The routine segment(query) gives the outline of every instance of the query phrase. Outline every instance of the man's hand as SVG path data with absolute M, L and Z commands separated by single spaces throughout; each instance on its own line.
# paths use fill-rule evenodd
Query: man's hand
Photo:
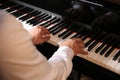
M 62 46 L 67 46 L 71 48 L 74 52 L 75 55 L 79 53 L 87 55 L 85 54 L 89 54 L 84 50 L 83 50 L 85 46 L 83 41 L 80 39 L 72 38 L 74 39 L 69 39 L 67 40 L 61 44 L 59 45 Z
M 45 28 L 41 26 L 36 27 L 32 28 L 29 32 L 31 34 L 32 38 L 32 40 L 35 45 L 43 43 L 49 40 L 50 38 L 50 32 Z

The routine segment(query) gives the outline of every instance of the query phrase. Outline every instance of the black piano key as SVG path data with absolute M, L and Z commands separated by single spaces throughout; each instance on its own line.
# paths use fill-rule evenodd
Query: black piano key
M 82 33 L 79 33 L 81 34 L 76 37 L 77 38 L 83 39 L 85 35 L 84 34 L 84 30 Z
M 53 16 L 49 15 L 45 17 L 44 17 L 38 21 L 37 20 L 37 24 L 42 23 L 44 21 L 46 21 L 52 17 Z
M 67 33 L 62 36 L 62 39 L 64 39 L 68 37 L 68 36 L 72 34 L 72 31 L 68 31 Z
M 65 27 L 69 27 L 65 29 L 67 30 L 62 33 L 57 36 L 59 37 L 63 37 L 63 39 L 66 35 L 67 37 L 67 33 L 70 33 L 73 25 L 70 26 L 70 24 Z
M 41 18 L 43 16 L 47 14 L 45 13 L 41 13 L 41 14 L 27 21 L 27 23 L 30 23 L 31 24 L 35 22 L 36 20 L 37 18 L 37 20 Z
M 70 26 L 72 27 L 68 29 L 71 31 L 69 32 L 62 36 L 64 36 L 64 39 L 71 35 L 73 32 L 76 32 L 78 35 L 80 31 L 82 31 L 82 29 L 77 29 L 80 27 L 82 27 L 75 24 L 74 24 Z M 81 35 L 82 35 L 82 32 L 80 36 L 78 36 L 75 38 L 78 38 L 83 37 L 81 39 L 84 41 L 87 37 L 85 36 L 82 37 Z M 76 35 L 72 36 L 71 38 L 76 37 L 74 36 Z M 84 33 L 84 30 L 83 31 Z
M 62 26 L 61 28 L 59 28 L 51 34 L 55 35 L 64 29 Z
M 60 25 L 61 25 L 65 22 L 62 20 L 57 23 L 53 25 L 54 26 L 48 29 L 51 30 L 59 26 Z
M 18 11 L 11 14 L 17 17 L 21 16 L 22 15 L 26 13 L 22 12 L 20 12 Z
M 44 21 L 51 18 L 53 16 L 46 14 L 44 14 L 44 15 L 40 17 L 40 16 L 34 19 L 31 23 L 31 24 L 36 25 L 43 21 Z
M 52 33 L 54 35 L 55 35 L 64 29 L 64 27 L 61 27 L 59 28 Z
M 119 40 L 115 40 L 117 41 L 113 41 L 111 48 L 106 52 L 105 57 L 108 57 L 112 52 L 115 48 L 116 45 L 119 44 Z
M 120 51 L 118 52 L 114 55 L 113 60 L 117 60 L 120 55 Z
M 89 47 L 87 46 L 89 45 L 95 40 L 93 38 L 91 39 L 86 43 L 85 42 L 85 47 Z
M 105 57 L 108 57 L 112 52 L 115 48 L 113 47 L 111 47 L 109 51 L 106 52 Z
M 90 36 L 92 37 L 86 44 L 85 42 L 85 47 L 88 47 L 94 40 L 95 39 L 97 38 L 99 34 L 94 34 Z M 86 29 L 85 31 L 87 32 Z M 87 36 L 88 36 L 88 35 L 87 34 Z
M 26 8 L 19 10 L 22 12 L 29 13 L 35 9 L 33 9 L 28 7 L 24 7 Z
M 47 20 L 53 17 L 51 16 L 53 15 L 48 15 L 48 16 L 43 18 L 43 20 Z
M 47 20 L 47 24 L 43 25 L 46 27 L 50 26 L 50 25 L 58 22 L 62 19 L 58 18 L 56 18 L 56 19 L 48 21 Z
M 6 11 L 11 12 L 12 12 L 12 11 L 20 9 L 24 7 L 25 6 L 18 4 L 20 5 L 17 5 L 13 7 L 12 7 Z
M 43 17 L 43 18 L 39 20 L 39 22 L 46 21 L 52 17 L 53 16 L 49 15 L 45 17 Z
M 88 32 L 88 31 L 85 27 L 81 27 L 81 29 L 77 31 L 76 31 L 78 36 L 76 36 L 76 38 L 80 38 L 84 41 L 88 36 L 84 34 Z M 87 47 L 88 42 L 86 45 Z M 73 35 L 73 37 L 74 37 L 74 36 Z
M 2 5 L 0 5 L 0 9 L 5 9 L 12 6 L 16 5 L 16 3 L 12 2 L 8 2 Z
M 43 16 L 39 19 L 38 20 L 34 20 L 34 23 L 32 23 L 33 25 L 34 26 L 38 24 L 43 21 L 44 18 L 48 16 L 48 14 L 47 14 Z
M 30 18 L 35 16 L 36 15 L 40 14 L 42 12 L 36 11 L 32 11 L 34 12 L 29 13 L 26 15 L 19 18 L 20 20 L 24 21 Z
M 16 12 L 12 13 L 14 15 L 17 17 L 22 16 L 22 15 L 30 12 L 34 10 L 33 9 L 28 7 L 25 7 L 21 9 Z
M 61 21 L 54 25 L 50 28 L 49 29 L 50 32 L 52 33 L 53 32 L 64 25 L 65 24 L 63 20 L 61 20 Z
M 78 32 L 76 37 L 74 38 L 81 38 L 82 40 L 86 39 L 87 36 L 84 35 L 84 32 L 87 30 L 83 27 L 81 30 L 81 32 Z
M 55 18 L 50 20 L 47 22 L 54 23 L 55 23 L 61 20 L 62 19 L 55 17 L 57 18 L 53 17 Z
M 70 38 L 80 38 L 82 36 L 80 34 L 76 33 L 75 35 Z
M 105 45 L 103 42 L 102 45 L 100 45 L 95 51 L 97 54 Z
M 68 32 L 68 29 L 65 29 L 67 30 L 62 33 L 57 36 L 60 37 L 64 35 L 64 34 Z
M 41 24 L 41 26 L 45 26 L 48 22 L 48 24 L 52 21 L 58 18 L 56 17 L 51 18 L 49 21 L 48 21 L 44 23 Z
M 112 46 L 108 45 L 104 47 L 105 48 L 100 51 L 100 55 L 102 55 Z
M 53 29 L 55 30 L 50 31 L 53 35 L 57 34 L 59 32 L 64 28 L 62 24 L 60 28 L 59 25 L 57 29 L 57 27 L 55 28 Z
M 66 38 L 73 33 L 72 29 L 73 31 L 75 27 L 75 25 L 71 24 L 73 25 L 68 24 L 71 25 L 67 28 L 68 30 L 64 32 L 65 33 L 61 36 L 63 40 L 64 39 Z
M 84 36 L 83 33 L 76 33 L 75 35 L 70 38 L 82 38 Z
M 70 38 L 76 38 L 78 34 L 76 33 L 75 35 Z
M 111 46 L 109 44 L 115 41 L 116 40 L 111 38 L 111 40 L 107 42 L 108 45 L 107 46 L 103 47 L 105 48 L 100 51 L 100 55 L 103 55 Z
M 20 9 L 15 12 L 11 13 L 15 16 L 18 17 L 26 13 L 24 12 L 27 8 L 28 7 L 24 7 Z
M 82 41 L 83 39 L 83 41 L 87 39 L 87 36 L 83 36 L 81 39 Z
M 103 42 L 95 51 L 97 54 L 106 44 L 106 43 L 110 41 L 111 39 L 111 37 L 107 36 L 108 37 L 104 37 L 106 38 L 102 40 Z
M 106 33 L 101 33 L 92 44 L 88 47 L 88 51 L 90 51 L 98 44 L 100 40 L 104 38 L 105 34 Z
M 88 51 L 91 51 L 98 43 L 99 42 L 95 40 L 88 48 Z
M 77 34 L 71 37 L 72 38 L 80 38 L 79 34 L 80 34 L 84 31 L 84 27 L 81 27 L 77 29 L 76 32 Z
M 44 17 L 48 16 L 48 14 L 45 14 L 41 15 L 33 19 L 30 23 L 31 24 L 36 25 L 40 23 L 40 19 L 41 21 Z

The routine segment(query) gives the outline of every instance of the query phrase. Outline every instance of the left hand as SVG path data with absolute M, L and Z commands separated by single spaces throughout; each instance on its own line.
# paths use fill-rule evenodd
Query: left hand
M 45 28 L 41 26 L 37 26 L 39 27 L 35 27 L 31 29 L 30 29 L 29 33 L 31 34 L 33 43 L 36 45 L 39 44 L 41 44 L 49 40 L 50 38 L 50 32 Z

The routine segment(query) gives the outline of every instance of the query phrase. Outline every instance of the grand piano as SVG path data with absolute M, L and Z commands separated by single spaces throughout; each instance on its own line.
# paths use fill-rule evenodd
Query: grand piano
M 80 38 L 84 41 L 85 45 L 85 50 L 86 50 L 90 53 L 87 55 L 83 55 L 79 54 L 74 57 L 73 62 L 73 68 L 78 71 L 78 72 L 83 73 L 91 77 L 96 80 L 120 80 L 120 35 L 118 30 L 120 26 L 116 27 L 115 27 L 114 31 L 110 32 L 105 31 L 107 30 L 102 30 L 102 32 L 93 32 L 92 30 L 91 24 L 83 22 L 82 21 L 76 24 L 76 21 L 71 22 L 71 19 L 70 21 L 65 19 L 63 19 L 63 11 L 72 7 L 71 2 L 71 0 L 65 0 L 67 1 L 61 0 L 36 0 L 0 0 L 0 9 L 5 10 L 9 13 L 15 16 L 17 20 L 21 22 L 23 25 L 25 29 L 30 29 L 36 26 L 43 26 L 47 28 L 51 33 L 51 38 L 47 43 L 43 44 L 48 47 L 53 47 L 50 49 L 52 53 L 53 52 L 57 49 L 59 44 L 65 40 L 75 37 Z M 112 3 L 111 1 L 107 0 L 74 0 L 78 3 L 82 3 L 81 2 L 86 5 L 95 6 L 100 8 L 109 10 L 120 11 L 120 7 L 119 3 Z M 49 58 L 52 54 L 51 53 L 49 55 L 44 54 Z M 42 48 L 38 46 L 38 49 L 44 49 Z

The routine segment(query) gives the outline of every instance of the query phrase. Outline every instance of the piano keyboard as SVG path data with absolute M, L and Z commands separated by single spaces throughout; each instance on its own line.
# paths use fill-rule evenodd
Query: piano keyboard
M 56 14 L 46 10 L 33 6 L 23 2 L 15 0 L 0 0 L 0 9 L 2 9 L 8 11 L 8 13 L 13 14 L 16 18 L 19 21 L 23 24 L 24 28 L 29 30 L 30 29 L 37 26 L 43 26 L 47 28 L 51 33 L 51 38 L 48 42 L 55 46 L 59 46 L 57 45 L 61 43 L 61 42 L 70 38 L 71 38 L 75 37 L 80 38 L 84 41 L 86 49 L 84 50 L 88 51 L 89 55 L 83 55 L 79 54 L 76 56 L 78 56 L 89 61 L 109 70 L 118 74 L 120 74 L 120 48 L 119 50 L 120 44 L 120 39 L 111 34 L 112 35 L 106 35 L 104 32 L 100 34 L 95 34 L 91 37 L 86 36 L 87 33 L 89 36 L 89 30 L 85 29 L 85 27 L 89 27 L 89 25 L 81 23 L 81 25 L 72 24 L 66 21 L 64 21 L 60 15 Z

